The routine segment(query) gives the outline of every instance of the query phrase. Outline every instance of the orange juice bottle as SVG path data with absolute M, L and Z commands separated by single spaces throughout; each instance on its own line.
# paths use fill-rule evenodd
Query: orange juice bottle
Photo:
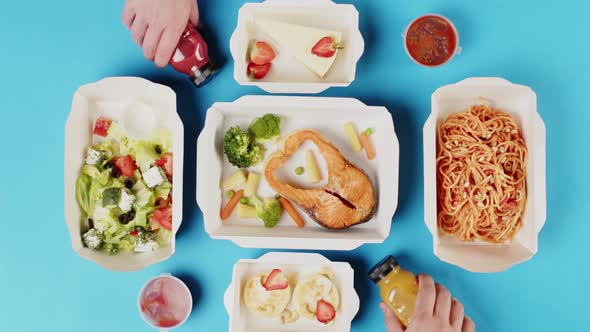
M 372 268 L 369 273 L 369 278 L 378 285 L 383 302 L 391 308 L 403 325 L 407 327 L 414 310 L 418 289 L 418 284 L 416 276 L 412 273 L 400 268 L 399 264 L 393 256 L 388 256 Z

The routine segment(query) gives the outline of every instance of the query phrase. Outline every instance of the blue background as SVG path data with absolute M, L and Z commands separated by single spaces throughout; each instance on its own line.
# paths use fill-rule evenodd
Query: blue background
M 367 0 L 354 2 L 360 13 L 361 29 L 366 42 L 366 51 L 357 67 L 357 80 L 348 88 L 334 88 L 321 95 L 355 97 L 370 105 L 386 105 L 393 115 L 401 147 L 400 199 L 389 239 L 384 244 L 364 246 L 352 252 L 327 252 L 327 258 L 350 261 L 356 270 L 356 286 L 361 298 L 361 309 L 353 324 L 352 331 L 384 331 L 377 290 L 366 277 L 367 269 L 388 253 L 397 255 L 404 266 L 416 272 L 427 272 L 446 285 L 465 305 L 467 313 L 476 321 L 479 331 L 580 331 L 590 324 L 588 304 L 590 212 L 589 137 L 590 40 L 586 23 L 590 9 L 590 1 L 553 1 Z M 228 62 L 218 77 L 200 91 L 171 69 L 159 70 L 145 59 L 120 21 L 123 1 L 3 1 L 0 5 L 0 112 L 1 116 L 0 265 L 0 329 L 6 331 L 132 331 L 147 330 L 136 310 L 137 289 L 149 278 L 162 272 L 174 272 L 188 282 L 196 301 L 192 316 L 180 331 L 227 331 L 228 319 L 221 296 L 230 281 L 232 266 L 240 258 L 256 258 L 266 251 L 242 249 L 227 241 L 212 241 L 204 232 L 201 214 L 195 202 L 195 143 L 208 107 L 216 101 L 232 101 L 243 95 L 264 93 L 256 88 L 239 87 L 233 79 L 228 43 L 242 0 L 200 0 L 201 17 L 209 31 L 206 36 L 215 52 Z M 472 76 L 498 76 L 532 87 L 538 95 L 538 108 L 547 126 L 547 179 L 548 221 L 540 235 L 539 252 L 532 260 L 497 274 L 473 274 L 439 261 L 432 253 L 431 237 L 423 223 L 422 126 L 430 110 L 430 94 L 438 87 Z M 83 84 L 116 75 L 137 75 L 172 86 L 178 95 L 178 109 L 185 126 L 185 174 L 184 221 L 178 237 L 176 254 L 170 260 L 135 273 L 113 273 L 81 258 L 72 251 L 63 215 L 63 165 L 64 125 L 75 89 Z M 399 34 L 412 18 L 428 12 L 438 12 L 452 18 L 460 32 L 463 54 L 440 69 L 424 69 L 409 61 Z

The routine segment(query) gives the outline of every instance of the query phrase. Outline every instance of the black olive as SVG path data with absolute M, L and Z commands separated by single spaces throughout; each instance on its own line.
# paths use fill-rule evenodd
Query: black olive
M 93 229 L 94 228 L 94 224 L 92 219 L 90 218 L 88 218 L 88 227 L 89 229 Z
M 110 160 L 106 162 L 103 166 L 104 169 L 109 169 L 113 167 L 113 163 L 112 160 Z
M 127 212 L 128 217 L 129 221 L 131 221 L 135 218 L 136 214 L 136 211 L 133 209 L 131 209 L 131 210 Z
M 111 176 L 114 178 L 119 178 L 121 176 L 121 172 L 117 167 L 113 167 L 112 171 L 111 172 Z
M 120 214 L 118 218 L 120 223 L 124 225 L 128 224 L 131 220 L 128 218 L 128 214 L 126 213 Z
M 159 154 L 163 153 L 162 152 L 161 147 L 159 145 L 155 145 L 155 152 Z
M 124 183 L 126 188 L 131 189 L 136 183 L 136 181 L 132 178 L 127 178 Z

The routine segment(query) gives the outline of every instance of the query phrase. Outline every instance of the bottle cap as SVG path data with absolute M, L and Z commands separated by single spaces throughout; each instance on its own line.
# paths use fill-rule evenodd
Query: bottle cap
M 212 77 L 214 77 L 218 70 L 218 67 L 208 61 L 203 67 L 199 68 L 195 67 L 191 68 L 193 74 L 191 78 L 193 82 L 197 87 L 201 87 L 205 85 Z
M 374 266 L 369 272 L 368 276 L 374 283 L 378 283 L 380 281 L 392 271 L 399 266 L 399 264 L 396 259 L 392 256 L 388 256 Z

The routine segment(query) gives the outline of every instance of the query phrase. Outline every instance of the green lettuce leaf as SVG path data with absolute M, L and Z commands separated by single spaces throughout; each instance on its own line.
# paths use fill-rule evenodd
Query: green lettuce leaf
M 152 137 L 152 143 L 155 145 L 159 145 L 162 151 L 163 152 L 167 152 L 171 150 L 172 148 L 173 141 L 173 137 L 172 133 L 169 129 L 165 128 L 160 128 L 162 129 L 158 129 L 154 130 Z
M 90 201 L 91 179 L 89 176 L 83 174 L 78 177 L 76 184 L 76 196 L 78 203 L 83 211 L 85 212 L 87 216 L 91 216 L 92 212 Z
M 137 165 L 141 170 L 143 172 L 147 171 L 155 161 L 159 159 L 160 157 L 156 152 L 153 144 L 149 143 L 150 142 L 139 140 L 141 141 L 134 141 L 132 150 L 133 152 L 132 154 L 135 160 Z
M 98 178 L 101 174 L 101 173 L 95 165 L 89 165 L 87 164 L 82 167 L 82 174 L 86 175 L 93 179 L 94 179 Z
M 160 185 L 155 188 L 155 195 L 156 201 L 158 198 L 167 199 L 168 195 L 169 195 L 172 188 L 172 184 L 170 182 L 166 181 Z

